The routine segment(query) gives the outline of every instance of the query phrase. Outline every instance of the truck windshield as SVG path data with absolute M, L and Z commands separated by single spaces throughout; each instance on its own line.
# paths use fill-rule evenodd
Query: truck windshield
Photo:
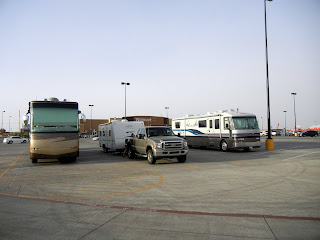
M 42 108 L 33 108 L 31 126 L 31 131 L 34 132 L 78 132 L 78 110 L 69 108 L 49 108 L 51 107 L 46 108 L 40 107 Z
M 232 118 L 233 122 L 234 129 L 259 129 L 258 123 L 256 119 L 256 117 L 234 117 Z
M 147 133 L 148 137 L 159 136 L 174 136 L 174 134 L 172 130 L 170 129 L 172 128 L 147 128 Z

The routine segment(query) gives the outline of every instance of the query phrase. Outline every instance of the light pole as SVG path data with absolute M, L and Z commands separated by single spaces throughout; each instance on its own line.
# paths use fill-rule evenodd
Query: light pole
M 264 4 L 265 22 L 265 36 L 266 50 L 265 48 L 266 56 L 266 79 L 267 97 L 267 108 L 268 126 L 268 137 L 266 140 L 266 150 L 274 150 L 274 143 L 271 137 L 271 129 L 270 110 L 270 104 L 269 85 L 269 80 L 268 61 L 268 53 L 267 34 L 267 26 L 266 7 L 266 1 L 272 2 L 271 1 L 273 0 L 264 0 Z
M 125 120 L 126 118 L 126 86 L 129 85 L 130 85 L 130 83 L 122 82 L 121 81 L 121 85 L 125 85 Z
M 1 128 L 3 131 L 3 113 L 6 111 L 2 111 L 2 123 Z
M 95 105 L 89 105 L 90 108 L 91 106 L 91 113 L 90 126 L 90 135 L 92 135 L 92 107 Z
M 9 135 L 11 131 L 10 130 L 10 120 L 12 116 L 9 116 Z
M 285 137 L 286 135 L 286 115 L 287 111 L 283 111 L 285 114 Z
M 295 100 L 295 96 L 298 94 L 296 93 L 295 94 L 294 92 L 290 94 L 293 95 L 294 103 L 294 112 L 295 126 L 295 135 L 297 133 L 296 126 L 297 126 L 296 123 L 296 115 Z
M 169 126 L 169 122 L 168 113 L 169 107 L 165 107 L 166 111 L 167 119 L 168 122 L 167 123 Z
M 260 130 L 263 130 L 263 117 L 261 117 L 262 123 L 262 129 Z
M 165 107 L 166 111 L 167 119 L 168 117 L 168 113 L 169 107 Z

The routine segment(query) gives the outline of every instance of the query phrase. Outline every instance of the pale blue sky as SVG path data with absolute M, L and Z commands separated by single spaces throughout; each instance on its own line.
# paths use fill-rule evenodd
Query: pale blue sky
M 181 117 L 187 114 L 199 114 L 222 109 L 235 109 L 256 114 L 260 122 L 262 116 L 265 129 L 267 121 L 264 20 L 264 0 L 228 0 L 222 1 L 126 0 L 101 1 L 57 0 L 0 0 L 0 71 L 1 93 L 0 111 L 4 111 L 4 126 L 7 130 L 10 115 L 12 131 L 18 128 L 18 114 L 20 109 L 22 116 L 27 110 L 29 101 L 52 97 L 79 102 L 80 110 L 90 118 L 90 109 L 89 104 L 93 104 L 93 118 L 124 117 L 124 87 L 120 82 L 131 82 L 127 89 L 127 115 L 145 115 L 166 116 L 165 107 L 169 107 L 169 118 Z M 320 0 L 276 0 L 267 3 L 271 116 L 272 125 L 275 129 L 278 122 L 284 128 L 284 110 L 287 110 L 287 128 L 294 128 L 292 92 L 297 92 L 296 100 L 297 122 L 303 129 L 320 122 L 319 100 L 320 86 Z

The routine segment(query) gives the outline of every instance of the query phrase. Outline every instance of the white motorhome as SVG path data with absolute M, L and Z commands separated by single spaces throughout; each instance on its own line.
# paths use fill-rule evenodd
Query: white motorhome
M 229 111 L 225 110 L 221 110 L 216 112 L 199 115 L 188 115 L 184 117 L 175 119 L 172 120 L 172 129 L 176 135 L 183 137 L 187 140 L 189 146 L 204 147 L 211 147 L 227 151 L 231 149 L 243 149 L 248 152 L 252 148 L 258 148 L 261 146 L 260 141 L 260 132 L 257 120 L 255 114 L 243 113 L 232 110 Z
M 100 147 L 102 147 L 104 152 L 113 151 L 123 151 L 125 148 L 125 139 L 135 133 L 139 128 L 144 127 L 144 122 L 138 121 L 130 121 L 124 120 L 120 121 L 118 120 L 114 120 L 110 123 L 100 124 L 99 127 L 99 143 Z

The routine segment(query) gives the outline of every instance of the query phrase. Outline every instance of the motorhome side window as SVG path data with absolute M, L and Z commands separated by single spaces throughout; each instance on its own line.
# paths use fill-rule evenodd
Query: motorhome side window
M 215 119 L 215 129 L 220 129 L 220 120 L 219 119 Z
M 213 128 L 213 121 L 211 120 L 209 120 L 209 127 L 212 128 Z
M 102 136 L 102 131 L 99 131 L 99 136 Z
M 175 125 L 176 128 L 180 128 L 180 122 L 176 122 Z
M 109 130 L 109 136 L 111 136 L 111 130 Z
M 106 133 L 103 129 L 103 137 L 104 135 L 105 137 Z
M 230 125 L 229 118 L 225 117 L 227 118 L 224 118 L 224 129 L 230 129 Z
M 201 128 L 205 128 L 207 125 L 207 121 L 205 120 L 200 120 L 198 123 L 199 127 Z

